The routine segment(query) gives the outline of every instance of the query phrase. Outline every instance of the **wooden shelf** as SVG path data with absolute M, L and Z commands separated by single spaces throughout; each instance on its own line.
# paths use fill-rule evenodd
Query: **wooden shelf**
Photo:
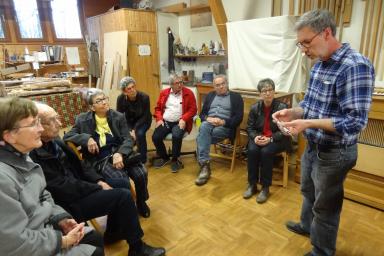
M 176 55 L 173 57 L 181 59 L 194 58 L 192 59 L 199 58 L 224 58 L 228 56 L 225 55 Z
M 185 5 L 181 5 L 177 8 L 173 8 L 175 7 L 173 5 L 172 8 L 167 9 L 166 7 L 162 9 L 160 9 L 164 12 L 169 13 L 173 13 L 179 15 L 186 15 L 198 13 L 209 12 L 211 11 L 209 5 L 205 4 L 202 4 L 198 5 L 189 7 L 185 7 Z

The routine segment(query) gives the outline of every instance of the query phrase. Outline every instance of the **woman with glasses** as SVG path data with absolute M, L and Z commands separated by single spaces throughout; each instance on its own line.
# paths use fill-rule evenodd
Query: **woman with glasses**
M 28 99 L 16 98 L 0 98 L 0 140 L 4 142 L 0 146 L 0 215 L 2 219 L 0 223 L 0 255 L 104 255 L 102 237 L 93 231 L 87 232 L 84 223 L 78 223 L 63 209 L 54 203 L 50 193 L 45 189 L 46 184 L 43 172 L 40 166 L 32 162 L 28 155 L 31 150 L 41 147 L 42 143 L 40 137 L 43 129 L 37 116 L 37 109 L 34 103 Z
M 277 111 L 287 108 L 287 105 L 274 99 L 275 87 L 274 81 L 268 78 L 260 81 L 258 84 L 257 88 L 260 93 L 261 100 L 251 106 L 248 119 L 247 130 L 249 139 L 248 148 L 248 158 L 247 162 L 248 166 L 248 186 L 243 195 L 243 199 L 250 199 L 257 191 L 257 182 L 260 180 L 262 187 L 260 194 L 256 198 L 257 203 L 262 203 L 266 202 L 269 196 L 269 187 L 272 182 L 273 157 L 278 153 L 286 150 L 289 144 L 289 137 L 285 136 L 279 129 L 276 123 L 273 122 L 272 118 L 272 114 Z
M 148 95 L 143 92 L 136 90 L 136 81 L 131 77 L 128 76 L 121 79 L 120 86 L 122 93 L 117 99 L 117 105 L 116 110 L 124 114 L 126 118 L 128 127 L 130 131 L 130 135 L 136 140 L 141 157 L 142 163 L 146 163 L 147 159 L 147 148 L 146 133 L 151 126 L 152 118 L 150 110 L 150 100 Z
M 133 141 L 130 135 L 124 114 L 114 110 L 110 109 L 108 97 L 99 89 L 91 90 L 86 100 L 90 107 L 90 111 L 79 115 L 76 119 L 75 124 L 70 131 L 65 134 L 63 138 L 66 141 L 70 141 L 77 145 L 81 145 L 84 160 L 85 168 L 92 168 L 101 173 L 104 177 L 111 178 L 130 178 L 134 181 L 137 194 L 137 207 L 140 215 L 146 217 L 150 217 L 150 210 L 146 203 L 149 197 L 147 186 L 148 180 L 147 171 L 141 161 L 140 156 L 133 151 Z

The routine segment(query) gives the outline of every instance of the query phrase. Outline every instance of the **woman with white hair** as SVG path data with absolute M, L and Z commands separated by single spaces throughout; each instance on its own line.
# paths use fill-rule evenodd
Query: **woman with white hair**
M 141 160 L 143 164 L 147 162 L 147 148 L 146 133 L 151 126 L 152 118 L 150 110 L 150 100 L 148 95 L 143 92 L 136 90 L 136 81 L 132 77 L 128 76 L 121 79 L 120 86 L 122 93 L 117 99 L 117 103 L 116 110 L 124 114 L 126 118 L 128 127 L 130 131 L 131 136 L 135 139 L 138 146 L 139 151 L 141 155 Z

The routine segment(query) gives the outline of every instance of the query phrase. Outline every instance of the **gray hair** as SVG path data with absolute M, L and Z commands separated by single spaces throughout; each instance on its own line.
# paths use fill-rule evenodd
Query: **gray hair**
M 265 79 L 260 80 L 257 86 L 258 91 L 259 91 L 260 93 L 263 88 L 271 86 L 273 89 L 274 91 L 275 89 L 275 84 L 273 80 L 269 78 L 265 78 Z
M 173 72 L 173 73 L 170 74 L 169 79 L 169 83 L 170 85 L 174 84 L 175 80 L 180 79 L 182 80 L 180 75 L 177 75 L 179 74 Z
M 129 76 L 125 76 L 127 77 L 123 77 L 120 81 L 120 89 L 125 89 L 128 85 L 132 83 L 136 85 L 136 82 L 134 78 Z
M 336 25 L 335 20 L 332 14 L 328 10 L 322 9 L 317 9 L 304 13 L 295 24 L 295 31 L 299 31 L 305 27 L 309 27 L 311 29 L 316 33 L 320 33 L 328 27 L 330 27 L 332 31 L 332 35 L 335 36 L 336 34 Z
M 90 106 L 94 104 L 94 102 L 93 101 L 96 96 L 101 95 L 105 95 L 105 94 L 101 89 L 95 88 L 90 88 L 87 92 L 86 100 L 88 105 Z
M 219 78 L 225 79 L 224 80 L 227 86 L 228 84 L 228 83 L 226 75 L 222 74 L 218 74 L 220 75 L 216 75 L 213 80 L 214 81 Z

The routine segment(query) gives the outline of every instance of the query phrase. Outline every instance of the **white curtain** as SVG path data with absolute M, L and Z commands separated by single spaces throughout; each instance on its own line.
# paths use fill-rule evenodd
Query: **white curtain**
M 295 16 L 280 16 L 227 23 L 228 41 L 228 70 L 229 88 L 257 89 L 257 85 L 258 81 L 264 78 L 271 78 L 276 83 L 276 91 L 289 92 L 298 92 L 305 91 L 309 68 L 309 62 L 306 57 L 303 57 L 300 51 L 296 46 L 296 33 L 293 28 L 296 20 Z

